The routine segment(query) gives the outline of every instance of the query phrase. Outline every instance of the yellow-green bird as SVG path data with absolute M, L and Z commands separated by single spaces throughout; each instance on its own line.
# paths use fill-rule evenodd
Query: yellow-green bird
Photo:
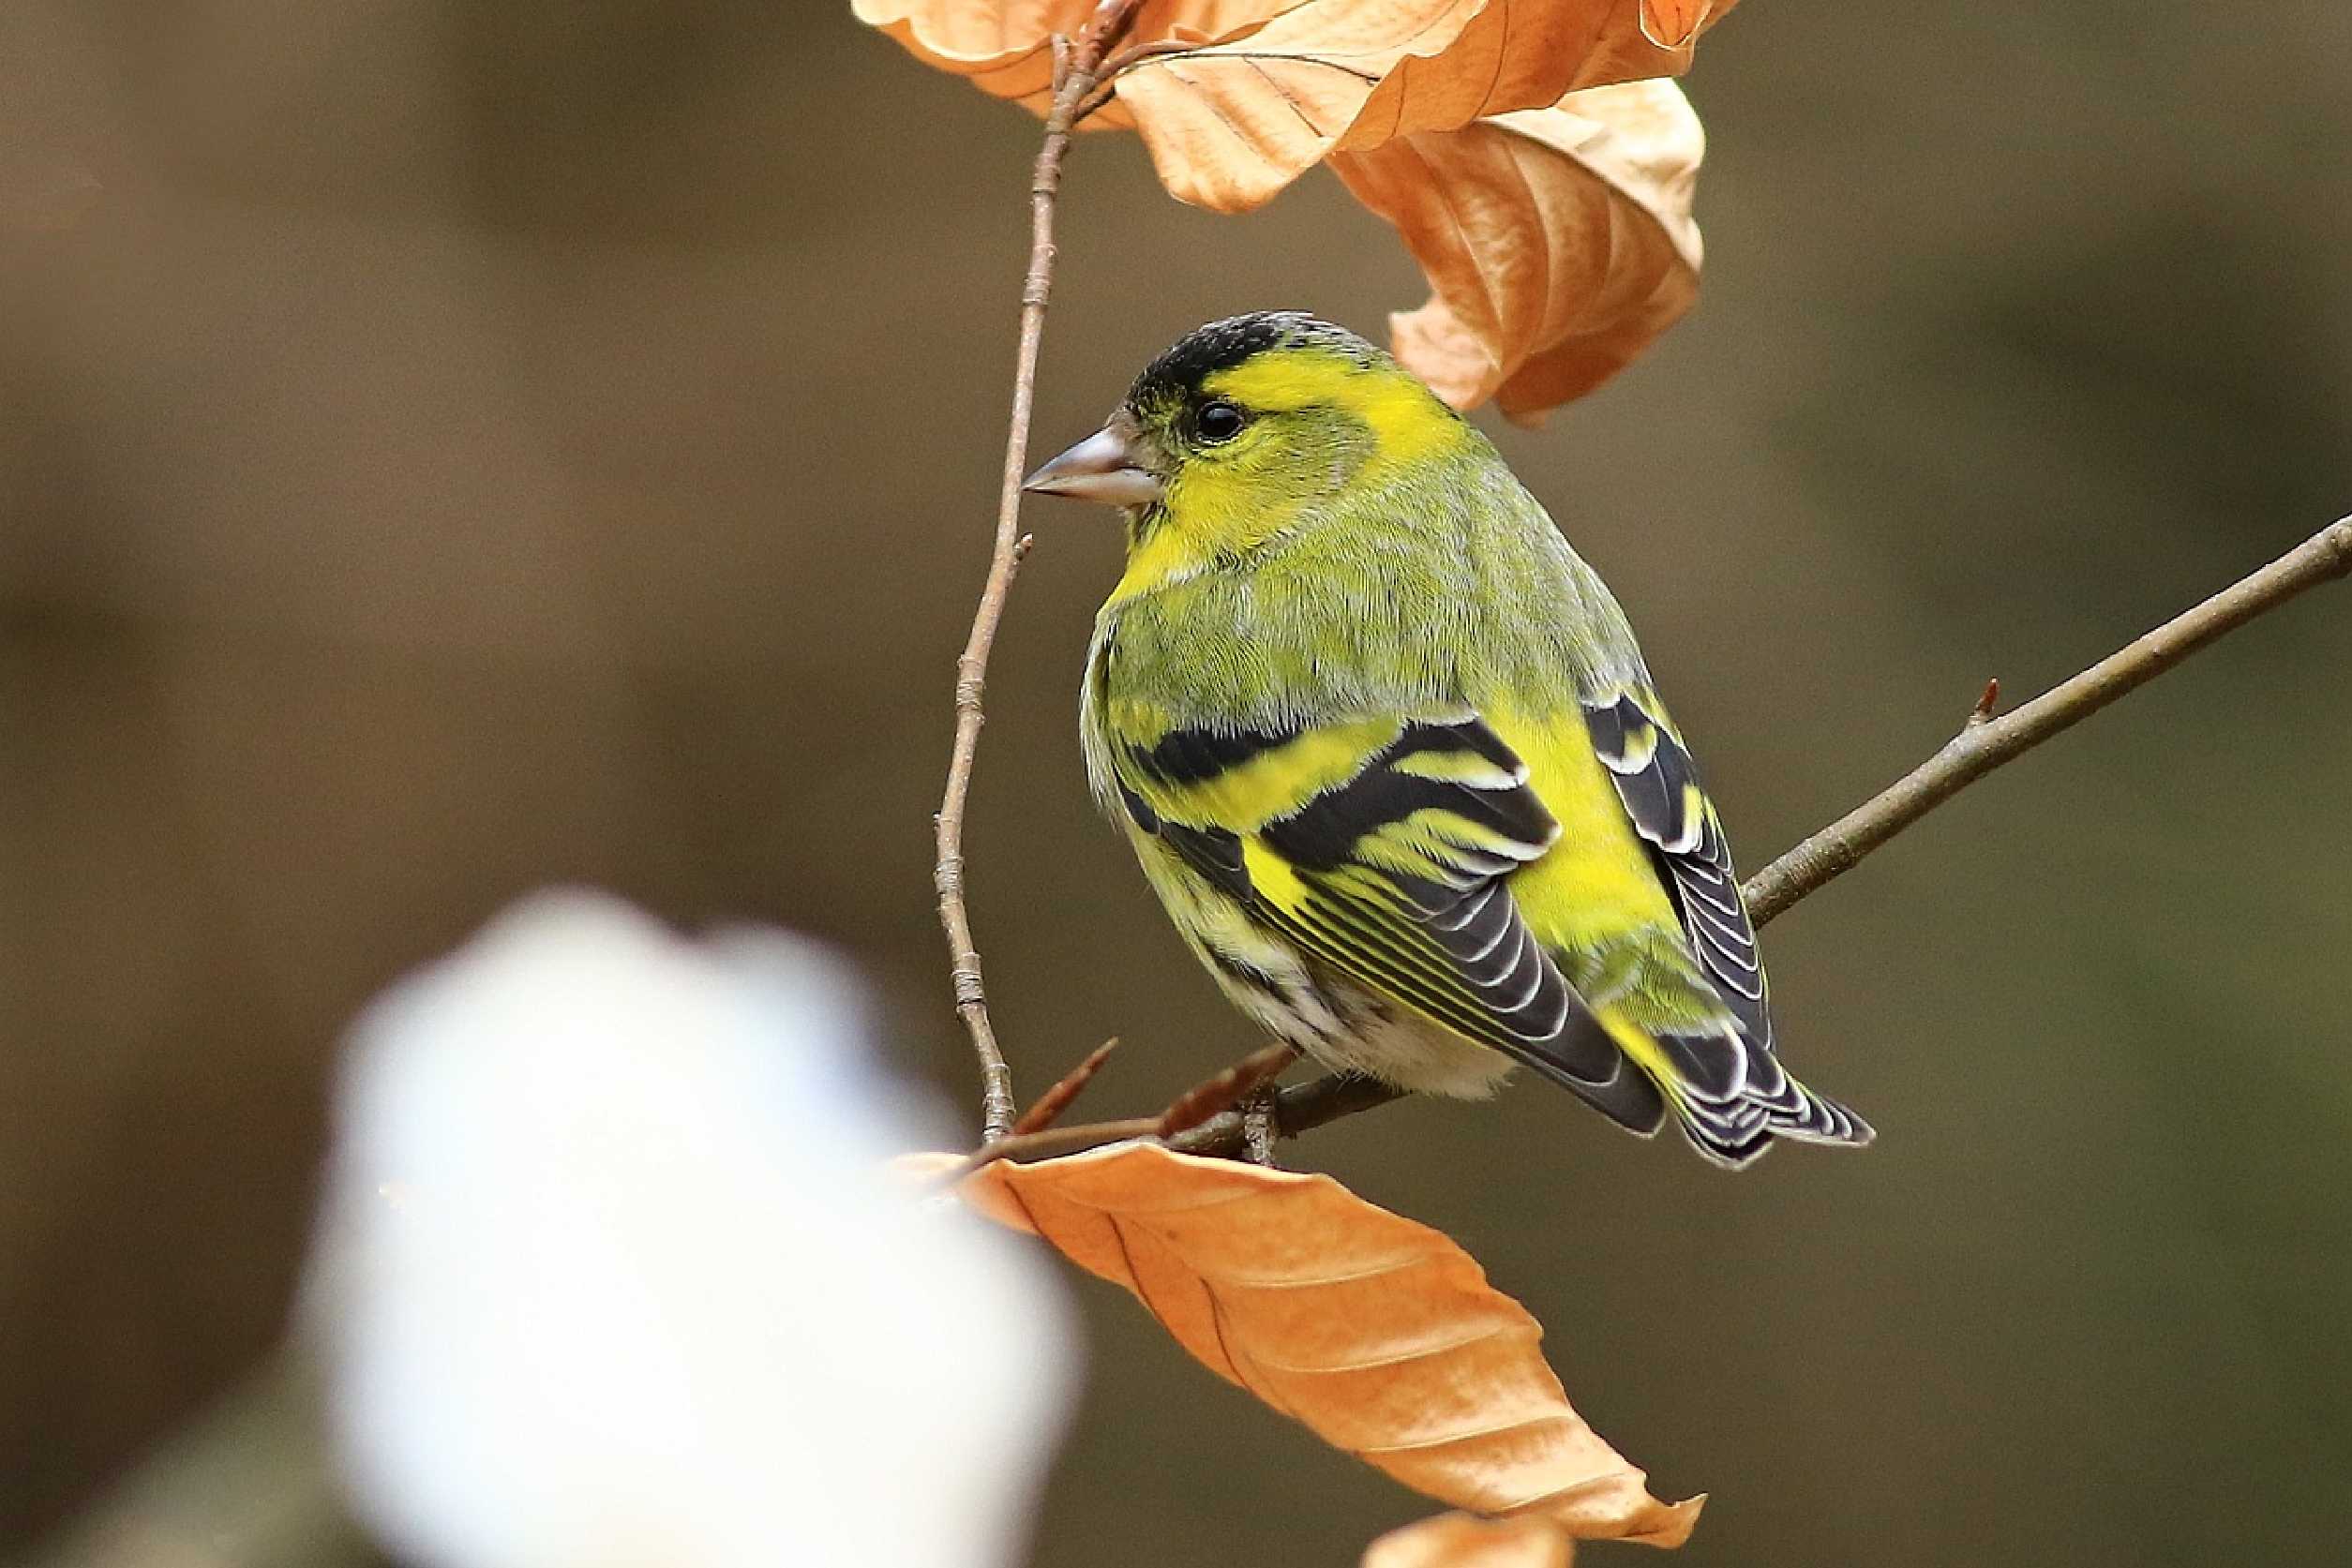
M 1146 366 L 1104 428 L 1044 465 L 1026 487 L 1124 508 L 1127 566 L 1095 623 L 1081 701 L 1084 746 L 1097 799 L 1127 830 L 1151 884 L 1189 944 L 1242 1010 L 1320 1062 L 1416 1091 L 1475 1098 L 1491 1093 L 1516 1062 L 1565 1085 L 1636 1134 L 1655 1134 L 1669 1111 L 1701 1155 L 1737 1168 L 1781 1138 L 1861 1145 L 1873 1134 L 1858 1115 L 1797 1083 L 1775 1058 L 1764 974 L 1722 829 L 1618 605 L 1481 434 L 1386 354 L 1350 332 L 1299 312 L 1242 315 L 1195 330 Z

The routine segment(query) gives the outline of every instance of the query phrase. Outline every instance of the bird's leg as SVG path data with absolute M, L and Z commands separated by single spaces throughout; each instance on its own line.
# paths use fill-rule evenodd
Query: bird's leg
M 1279 1134 L 1277 1089 L 1270 1081 L 1247 1096 L 1238 1105 L 1242 1119 L 1244 1157 L 1252 1163 L 1269 1169 L 1279 1169 L 1275 1149 Z

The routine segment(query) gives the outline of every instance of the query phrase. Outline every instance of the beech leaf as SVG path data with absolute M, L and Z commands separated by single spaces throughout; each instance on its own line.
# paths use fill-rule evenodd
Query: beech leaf
M 855 18 L 888 34 L 923 63 L 969 80 L 996 97 L 1016 100 L 1041 115 L 1050 102 L 1052 82 L 1051 36 L 1074 37 L 1095 8 L 1096 0 L 852 0 Z M 1208 43 L 1236 37 L 1303 0 L 1146 0 L 1122 41 L 1125 46 L 1168 40 Z M 1100 128 L 1116 128 L 1125 123 L 1123 115 Z
M 1457 1512 L 1434 1516 L 1386 1533 L 1371 1543 L 1361 1561 L 1361 1568 L 1571 1568 L 1573 1540 L 1555 1521 L 1538 1515 L 1506 1520 L 1491 1520 Z
M 1120 47 L 1143 50 L 1110 77 L 1112 93 L 1082 127 L 1140 131 L 1164 186 L 1179 199 L 1227 212 L 1260 205 L 1312 164 L 1327 160 L 1360 201 L 1398 228 L 1433 286 L 1429 304 L 1390 319 L 1397 354 L 1459 409 L 1496 398 L 1507 416 L 1526 423 L 1604 382 L 1690 307 L 1701 248 L 1689 203 L 1704 137 L 1686 101 L 1666 77 L 1686 68 L 1695 39 L 1731 7 L 1730 0 L 1145 0 Z M 857 14 L 928 62 L 1041 112 L 1050 98 L 1053 34 L 1073 35 L 1093 12 L 1093 0 L 852 0 Z
M 1484 116 L 1550 105 L 1575 89 L 1679 73 L 1689 64 L 1692 38 L 1722 7 L 1661 0 L 1307 0 L 1244 37 L 1138 63 L 1116 77 L 1116 97 L 1131 113 L 1167 190 L 1183 201 L 1231 213 L 1256 207 L 1335 150 L 1364 151 L 1416 134 L 1454 129 Z
M 1690 204 L 1704 140 L 1698 119 L 1674 82 L 1647 81 L 1580 91 L 1551 108 L 1510 113 L 1455 130 L 1410 135 L 1368 152 L 1337 154 L 1331 167 L 1363 203 L 1396 226 L 1431 283 L 1434 296 L 1421 309 L 1391 316 L 1397 356 L 1456 407 L 1467 409 L 1495 396 L 1506 415 L 1526 423 L 1606 381 L 1686 311 L 1696 297 L 1702 246 Z
M 1332 1179 L 1178 1154 L 1154 1144 L 1127 1143 L 1026 1165 L 1001 1161 L 981 1169 L 957 1190 L 972 1206 L 1010 1226 L 1036 1232 L 1084 1268 L 1130 1290 L 1195 1359 L 1333 1443 L 1424 1494 L 1480 1514 L 1538 1514 L 1575 1536 L 1624 1538 L 1673 1546 L 1687 1538 L 1703 1499 L 1668 1505 L 1647 1492 L 1643 1474 L 1595 1435 L 1573 1409 L 1537 1346 L 1542 1329 L 1520 1304 L 1490 1287 L 1479 1265 L 1443 1233 L 1365 1202 Z
M 1732 7 L 1736 0 L 1644 0 L 1641 22 L 1644 34 L 1659 47 L 1673 48 L 1687 44 Z
M 888 34 L 925 65 L 970 79 L 982 89 L 999 97 L 1021 98 L 1042 94 L 1050 88 L 1052 70 L 1049 38 L 1053 33 L 1073 34 L 1091 10 L 1093 0 L 1034 0 L 1018 6 L 1004 0 L 852 0 L 855 18 Z

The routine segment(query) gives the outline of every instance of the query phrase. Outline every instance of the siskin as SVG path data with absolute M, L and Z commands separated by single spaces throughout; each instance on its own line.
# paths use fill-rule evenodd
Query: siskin
M 1483 436 L 1386 353 L 1339 326 L 1286 311 L 1244 315 L 1199 328 L 1146 366 L 1107 425 L 1029 476 L 1026 488 L 1124 508 L 1127 566 L 1095 623 L 1081 701 L 1084 747 L 1097 799 L 1126 829 L 1149 881 L 1190 946 L 1241 1010 L 1319 1061 L 1412 1090 L 1470 1098 L 1490 1095 L 1517 1062 L 1569 1088 L 1626 1129 L 1653 1135 L 1669 1113 L 1706 1158 L 1738 1168 L 1780 1138 L 1862 1145 L 1873 1132 L 1855 1113 L 1797 1083 L 1775 1057 L 1766 983 L 1724 834 L 1619 606 Z

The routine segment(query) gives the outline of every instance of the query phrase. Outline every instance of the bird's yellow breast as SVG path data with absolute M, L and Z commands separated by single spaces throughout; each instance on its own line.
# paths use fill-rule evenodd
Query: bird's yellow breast
M 1350 491 L 1372 493 L 1386 475 L 1439 460 L 1476 440 L 1470 428 L 1418 382 L 1392 365 L 1372 366 L 1323 348 L 1271 350 L 1204 379 L 1201 393 L 1232 400 L 1251 411 L 1253 424 L 1232 443 L 1188 455 L 1167 480 L 1163 500 L 1151 528 L 1133 543 L 1124 573 L 1109 598 L 1113 605 L 1236 560 Z

